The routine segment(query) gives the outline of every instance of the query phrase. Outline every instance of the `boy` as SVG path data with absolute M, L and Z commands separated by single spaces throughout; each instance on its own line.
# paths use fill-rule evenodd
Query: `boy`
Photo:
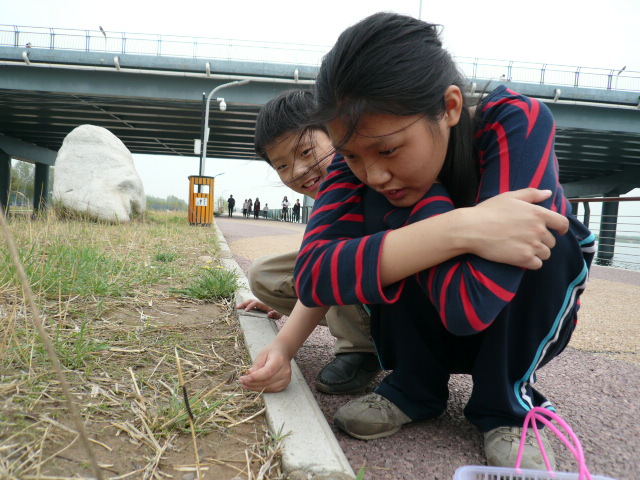
M 309 122 L 315 106 L 313 95 L 310 91 L 297 90 L 286 92 L 266 103 L 258 116 L 256 124 L 255 147 L 256 153 L 273 167 L 286 185 L 298 193 L 315 198 L 334 155 L 331 142 L 323 125 L 304 126 Z M 370 334 L 370 318 L 361 305 L 331 307 L 325 317 L 326 324 L 336 340 L 334 359 L 322 369 L 316 381 L 316 387 L 319 391 L 330 394 L 352 394 L 364 391 L 381 369 Z M 260 258 L 253 263 L 249 271 L 250 288 L 260 301 L 247 301 L 237 306 L 248 311 L 255 308 L 268 312 L 270 318 L 279 318 L 284 314 L 289 315 L 296 304 L 297 298 L 293 278 L 293 271 L 298 251 L 283 255 L 273 255 Z

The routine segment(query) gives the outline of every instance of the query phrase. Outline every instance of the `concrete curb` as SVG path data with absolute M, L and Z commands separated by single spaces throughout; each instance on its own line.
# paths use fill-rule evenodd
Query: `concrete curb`
M 312 474 L 312 478 L 343 479 L 356 478 L 353 471 L 296 363 L 292 359 L 292 381 L 285 391 L 275 394 L 263 394 L 269 426 L 272 432 L 285 434 L 283 458 L 283 467 L 287 473 L 298 471 L 304 474 Z M 277 331 L 275 324 L 265 314 L 253 312 L 239 312 L 239 320 L 251 358 L 255 359 L 256 355 L 275 338 Z M 214 224 L 220 247 L 220 262 L 222 266 L 238 273 L 240 286 L 236 296 L 236 305 L 248 299 L 255 298 L 250 291 L 247 278 L 235 260 L 227 243 L 218 226 Z

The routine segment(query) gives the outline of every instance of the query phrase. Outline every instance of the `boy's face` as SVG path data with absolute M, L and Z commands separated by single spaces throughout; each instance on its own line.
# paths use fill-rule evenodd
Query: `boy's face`
M 327 169 L 333 157 L 333 147 L 330 139 L 322 130 L 315 129 L 307 131 L 301 136 L 297 131 L 277 138 L 266 150 L 267 155 L 280 178 L 286 185 L 296 192 L 307 195 L 315 199 L 321 184 L 327 174 Z

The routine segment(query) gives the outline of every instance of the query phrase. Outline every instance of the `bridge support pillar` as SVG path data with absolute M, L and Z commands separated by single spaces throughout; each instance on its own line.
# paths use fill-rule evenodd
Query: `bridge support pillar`
M 600 225 L 600 232 L 598 242 L 597 259 L 596 263 L 603 265 L 610 265 L 614 255 L 616 235 L 619 202 L 604 202 L 602 208 L 602 213 Z
M 47 207 L 49 196 L 49 180 L 50 166 L 42 163 L 35 163 L 34 188 L 34 197 L 33 201 L 34 209 L 34 214 L 40 213 Z
M 8 212 L 11 177 L 11 157 L 0 149 L 0 208 L 6 213 Z

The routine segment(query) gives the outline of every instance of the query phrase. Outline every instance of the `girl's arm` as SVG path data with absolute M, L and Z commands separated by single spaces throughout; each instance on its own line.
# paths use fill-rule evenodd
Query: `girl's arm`
M 287 321 L 273 341 L 259 353 L 248 373 L 239 378 L 240 383 L 246 388 L 256 391 L 277 392 L 285 389 L 291 380 L 291 361 L 305 341 L 327 312 L 330 307 L 320 307 L 312 308 L 306 307 L 298 300 Z
M 554 228 L 565 234 L 569 222 L 561 215 L 530 203 L 544 200 L 550 194 L 531 189 L 499 196 L 483 205 L 444 213 L 395 230 L 386 230 L 370 235 L 365 235 L 364 212 L 361 201 L 367 188 L 353 175 L 344 161 L 337 156 L 322 187 L 311 217 L 296 264 L 295 273 L 297 291 L 302 302 L 308 306 L 363 303 L 368 304 L 392 303 L 400 295 L 405 278 L 464 253 L 474 253 L 491 261 L 506 263 L 525 268 L 538 268 L 555 241 L 547 228 Z
M 448 210 L 447 214 L 441 209 L 428 218 L 389 232 L 383 245 L 380 270 L 380 284 L 385 287 L 401 280 L 414 273 L 418 269 L 423 270 L 465 253 L 471 253 L 490 261 L 503 263 L 527 269 L 540 269 L 543 260 L 549 259 L 551 249 L 555 244 L 555 239 L 549 228 L 564 234 L 568 228 L 568 220 L 562 216 L 536 205 L 550 198 L 552 191 L 529 188 L 496 196 L 474 207 Z M 413 252 L 410 256 L 405 252 Z
M 494 103 L 480 140 L 482 172 L 480 198 L 486 200 L 476 207 L 455 210 L 443 185 L 436 185 L 409 212 L 402 212 L 410 225 L 396 224 L 400 214 L 386 221 L 398 229 L 387 234 L 381 243 L 379 283 L 384 295 L 398 290 L 394 283 L 414 274 L 438 311 L 444 324 L 451 332 L 461 335 L 472 334 L 487 328 L 515 295 L 524 272 L 519 266 L 538 269 L 550 255 L 556 240 L 547 227 L 555 228 L 565 234 L 569 220 L 551 210 L 566 212 L 567 202 L 559 185 L 553 147 L 554 124 L 550 112 L 534 101 L 507 94 L 500 102 Z M 533 189 L 509 192 L 510 187 L 550 187 L 546 193 Z M 524 202 L 545 202 L 550 211 Z M 385 301 L 381 294 L 374 303 Z M 343 275 L 333 275 L 339 280 Z M 481 256 L 467 254 L 476 252 Z
M 556 211 L 566 216 L 569 206 L 558 180 L 557 164 L 553 148 L 555 127 L 551 112 L 541 103 L 506 90 L 494 93 L 483 104 L 483 126 L 477 136 L 480 155 L 480 169 L 482 173 L 478 198 L 481 203 L 472 209 L 476 212 L 490 204 L 499 194 L 526 187 L 549 188 L 549 196 L 542 202 L 550 211 Z M 419 272 L 417 278 L 439 312 L 444 325 L 453 333 L 462 335 L 475 333 L 488 327 L 518 291 L 525 270 L 501 263 L 491 262 L 474 255 L 464 255 L 444 262 L 426 271 Z M 554 245 L 555 241 L 551 233 L 543 227 L 541 232 L 550 236 L 542 243 L 537 241 L 536 235 L 523 230 L 527 237 L 533 240 L 532 251 L 539 265 L 551 255 L 549 247 Z M 440 213 L 430 204 L 426 203 L 422 209 L 415 207 L 409 223 Z M 441 202 L 444 209 L 453 209 L 451 202 Z M 497 248 L 508 249 L 504 242 L 495 242 Z M 527 219 L 520 228 L 526 229 L 531 224 Z M 446 197 L 446 190 L 440 185 L 433 190 L 441 189 Z

